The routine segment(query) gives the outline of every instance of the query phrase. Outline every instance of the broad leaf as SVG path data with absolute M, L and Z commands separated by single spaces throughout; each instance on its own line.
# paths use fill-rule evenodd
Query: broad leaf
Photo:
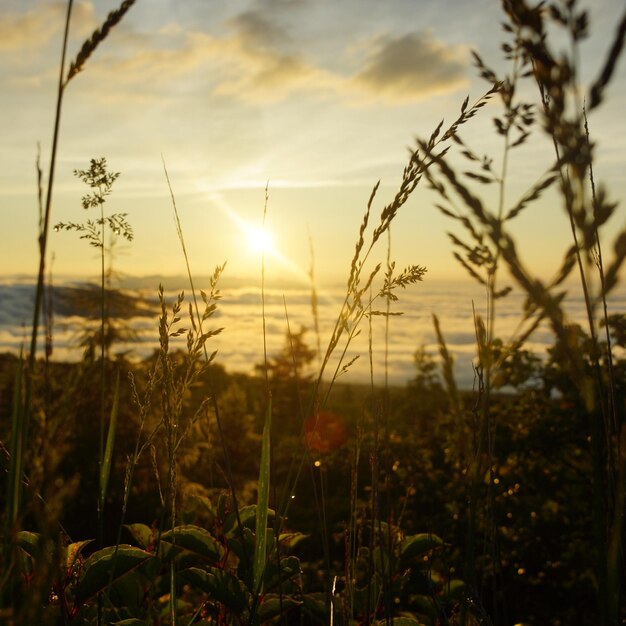
M 17 533 L 17 545 L 36 561 L 41 556 L 41 536 L 40 534 L 28 531 L 21 531 Z
M 282 603 L 280 596 L 273 594 L 266 594 L 257 609 L 256 618 L 257 616 L 257 623 L 261 623 L 279 615 L 282 615 L 289 610 L 299 606 L 303 603 L 288 596 L 282 596 Z
M 221 546 L 208 531 L 201 527 L 193 525 L 181 525 L 161 535 L 162 541 L 196 554 L 213 562 L 218 562 L 221 557 Z
M 136 523 L 134 524 L 127 524 L 125 526 L 131 534 L 133 538 L 142 548 L 147 549 L 154 544 L 155 534 L 153 529 L 145 524 Z
M 248 505 L 239 509 L 239 520 L 243 527 L 255 529 L 256 519 L 257 505 Z M 229 513 L 224 522 L 223 529 L 223 534 L 227 537 L 238 537 L 239 533 L 237 529 L 237 516 L 235 512 Z M 268 509 L 267 514 L 268 520 L 273 520 L 275 516 L 275 512 L 271 509 Z
M 284 584 L 288 581 L 300 575 L 301 571 L 300 562 L 298 558 L 294 556 L 290 556 L 281 558 L 280 565 L 280 577 L 278 574 L 278 565 L 274 557 L 268 561 L 266 568 L 266 590 L 276 590 L 281 582 Z
M 181 579 L 198 589 L 208 594 L 214 599 L 220 602 L 233 612 L 239 615 L 248 608 L 249 600 L 249 595 L 243 584 L 238 578 L 226 571 L 216 568 L 210 567 L 207 571 L 194 567 L 181 572 Z
M 243 528 L 243 544 L 236 538 L 232 538 L 228 540 L 228 548 L 239 558 L 239 564 L 237 570 L 238 577 L 251 589 L 253 584 L 252 560 L 254 551 L 254 533 L 249 528 Z
M 130 545 L 122 544 L 116 547 L 111 546 L 98 551 L 91 555 L 85 562 L 82 569 L 82 575 L 75 589 L 76 604 L 81 605 L 107 587 L 110 582 L 114 582 L 149 559 L 154 557 L 150 553 Z
M 318 592 L 302 595 L 303 604 L 302 611 L 311 618 L 312 621 L 324 624 L 328 624 L 328 610 L 326 604 L 326 594 Z
M 250 506 L 245 506 L 239 509 L 239 520 L 244 527 L 253 527 L 256 519 L 256 505 L 248 505 Z M 227 515 L 223 525 L 223 534 L 228 537 L 233 536 L 237 536 L 237 515 L 234 510 Z
M 419 534 L 413 535 L 404 538 L 401 543 L 400 548 L 400 558 L 405 561 L 418 557 L 424 556 L 432 549 L 443 545 L 443 541 L 438 536 L 428 533 L 423 533 Z
M 63 552 L 63 563 L 68 576 L 71 575 L 73 569 L 80 555 L 80 553 L 84 548 L 86 546 L 93 542 L 93 540 L 85 540 L 83 541 L 75 542 L 68 545 Z
M 282 533 L 279 540 L 282 547 L 288 550 L 292 549 L 302 541 L 310 536 L 310 535 L 297 532 L 291 533 Z

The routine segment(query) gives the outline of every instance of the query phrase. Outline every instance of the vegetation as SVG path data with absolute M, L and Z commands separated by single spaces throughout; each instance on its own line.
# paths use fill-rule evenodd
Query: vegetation
M 167 303 L 160 286 L 159 349 L 140 365 L 110 355 L 113 323 L 105 272 L 105 227 L 130 239 L 132 232 L 123 215 L 106 216 L 102 207 L 117 175 L 107 172 L 105 159 L 93 159 L 89 169 L 77 173 L 93 190 L 82 206 L 100 208 L 100 219 L 57 226 L 78 232 L 101 250 L 100 327 L 84 360 L 76 365 L 36 359 L 55 162 L 53 149 L 40 244 L 41 260 L 29 357 L 4 355 L 0 362 L 2 469 L 0 616 L 7 624 L 395 624 L 598 624 L 605 626 L 626 623 L 624 550 L 626 315 L 609 312 L 607 301 L 626 256 L 626 230 L 620 233 L 608 258 L 601 236 L 616 206 L 593 178 L 593 147 L 577 80 L 577 47 L 587 30 L 587 18 L 573 0 L 534 7 L 517 0 L 504 2 L 504 53 L 512 69 L 501 78 L 476 54 L 476 66 L 490 86 L 472 107 L 466 98 L 456 120 L 415 144 L 397 192 L 374 221 L 375 185 L 362 219 L 341 305 L 326 348 L 318 335 L 311 349 L 304 330 L 289 331 L 283 351 L 265 357 L 254 377 L 226 373 L 209 347 L 219 328 L 210 327 L 220 301 L 219 280 L 225 266 L 217 266 L 206 290 L 198 290 L 189 271 L 190 293 Z M 451 234 L 455 255 L 471 278 L 484 286 L 488 304 L 486 319 L 476 316 L 475 391 L 458 390 L 443 328 L 433 319 L 441 350 L 438 359 L 417 349 L 415 378 L 404 389 L 348 386 L 337 379 L 352 366 L 347 356 L 354 337 L 369 330 L 376 315 L 392 321 L 391 305 L 400 290 L 422 281 L 426 269 L 416 264 L 398 272 L 391 258 L 390 230 L 395 217 L 419 184 L 428 184 L 441 196 L 440 210 L 465 231 L 465 239 Z M 570 222 L 572 239 L 557 277 L 547 283 L 527 270 L 511 233 L 511 222 L 550 187 L 558 192 Z M 507 177 L 517 149 L 533 132 L 547 132 L 555 147 L 542 178 L 509 207 Z M 500 156 L 484 156 L 462 139 L 461 130 L 490 101 L 502 107 L 493 122 L 504 147 Z M 498 304 L 510 290 L 501 284 L 504 269 L 528 297 L 516 336 L 505 340 L 497 335 Z M 66 75 L 62 55 L 55 138 L 65 87 L 133 3 L 126 0 L 86 42 Z M 626 15 L 590 93 L 589 111 L 600 105 L 626 34 Z M 565 279 L 576 272 L 586 303 L 587 328 L 571 324 L 563 307 Z M 545 319 L 555 336 L 546 362 L 524 348 L 525 342 Z M 552 29 L 561 28 L 571 42 L 571 56 L 558 55 L 549 45 Z M 536 84 L 539 104 L 518 100 L 523 81 Z M 371 265 L 372 251 L 387 243 L 387 265 Z M 497 188 L 495 207 L 480 196 L 487 184 Z M 470 168 L 462 172 L 451 157 L 456 148 Z M 184 258 L 189 269 L 182 230 L 176 220 Z M 318 327 L 313 287 L 313 328 Z

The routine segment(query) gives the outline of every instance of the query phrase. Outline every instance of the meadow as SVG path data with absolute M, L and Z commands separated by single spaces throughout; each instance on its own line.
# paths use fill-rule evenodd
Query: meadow
M 255 297 L 262 349 L 257 360 L 249 351 L 238 356 L 246 372 L 229 370 L 239 348 L 221 349 L 224 264 L 202 279 L 192 274 L 174 193 L 170 195 L 187 283 L 178 294 L 154 285 L 153 349 L 130 356 L 126 348 L 140 342 L 131 323 L 146 304 L 117 285 L 111 262 L 114 242 L 134 239 L 129 216 L 107 211 L 117 178 L 104 157 L 95 157 L 74 173 L 84 184 L 84 222 L 54 222 L 54 184 L 62 106 L 68 86 L 135 2 L 123 0 L 67 64 L 64 44 L 47 184 L 40 171 L 39 269 L 33 295 L 29 346 L 0 356 L 1 474 L 0 621 L 7 624 L 319 624 L 472 625 L 571 624 L 611 626 L 626 623 L 624 546 L 626 318 L 618 288 L 626 250 L 626 229 L 606 240 L 617 206 L 594 172 L 594 146 L 587 115 L 600 111 L 626 36 L 626 14 L 584 99 L 578 81 L 578 47 L 589 29 L 587 15 L 572 1 L 534 7 L 521 0 L 503 2 L 502 52 L 511 69 L 501 77 L 476 53 L 473 62 L 486 84 L 483 96 L 459 103 L 458 118 L 415 140 L 395 195 L 385 199 L 375 183 L 359 224 L 343 290 L 325 301 L 317 289 L 312 266 L 310 290 L 299 293 L 295 314 L 265 282 L 265 258 L 258 269 L 261 286 Z M 419 184 L 436 192 L 438 208 L 464 235 L 449 235 L 454 256 L 483 297 L 462 329 L 465 355 L 473 338 L 471 372 L 458 370 L 459 350 L 451 350 L 444 316 L 433 315 L 428 341 L 411 333 L 419 316 L 411 290 L 422 283 L 428 269 L 418 265 L 395 267 L 391 234 L 394 221 Z M 81 239 L 100 256 L 100 283 L 66 294 L 67 313 L 76 310 L 85 296 L 91 309 L 76 339 L 80 359 L 54 359 L 54 294 L 47 273 L 49 237 L 53 231 Z M 547 193 L 557 194 L 572 240 L 557 273 L 548 280 L 529 270 L 512 232 L 515 219 Z M 542 176 L 520 196 L 509 191 L 509 179 L 517 151 L 534 134 L 546 135 L 552 144 Z M 489 108 L 502 153 L 488 156 L 463 139 L 464 131 Z M 233 334 L 244 352 L 255 335 L 242 324 Z M 521 83 L 534 85 L 535 100 L 520 99 Z M 553 49 L 554 35 L 569 42 L 568 54 Z M 287 334 L 269 328 L 282 314 Z M 407 374 L 406 345 L 412 357 L 409 383 L 400 383 Z M 266 191 L 263 221 L 271 207 L 271 192 Z M 69 1 L 64 43 L 72 21 Z M 396 359 L 399 344 L 406 346 L 399 366 Z

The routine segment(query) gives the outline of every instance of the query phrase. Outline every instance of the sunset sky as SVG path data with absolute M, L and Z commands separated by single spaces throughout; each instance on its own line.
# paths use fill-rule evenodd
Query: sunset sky
M 67 87 L 64 103 L 52 221 L 82 221 L 90 216 L 79 205 L 85 188 L 71 173 L 94 157 L 107 157 L 111 170 L 121 172 L 106 210 L 126 213 L 137 237 L 116 252 L 115 267 L 126 274 L 168 276 L 185 272 L 161 158 L 166 160 L 194 273 L 208 275 L 216 264 L 228 261 L 227 275 L 233 278 L 259 276 L 259 254 L 247 242 L 246 231 L 261 224 L 266 184 L 270 184 L 267 219 L 277 253 L 266 258 L 268 277 L 303 283 L 310 264 L 309 233 L 313 242 L 317 276 L 322 283 L 344 280 L 372 186 L 382 180 L 375 215 L 392 198 L 415 137 L 428 137 L 441 118 L 451 123 L 467 94 L 473 103 L 487 88 L 471 65 L 471 48 L 497 69 L 505 68 L 498 48 L 503 38 L 500 3 L 493 0 L 243 0 L 230 2 L 139 0 Z M 4 0 L 0 21 L 0 138 L 1 275 L 35 274 L 37 266 L 37 215 L 35 161 L 39 141 L 44 172 L 48 168 L 65 6 L 62 1 Z M 400 266 L 412 263 L 428 266 L 430 280 L 460 276 L 445 234 L 452 225 L 433 208 L 434 195 L 419 188 L 398 217 L 392 235 L 394 257 Z M 626 193 L 625 141 L 626 64 L 622 58 L 604 105 L 590 117 L 591 132 L 598 144 L 596 176 L 607 182 L 613 199 L 622 199 Z M 547 199 L 521 216 L 514 227 L 526 259 L 535 270 L 550 273 L 569 241 L 562 208 Z M 582 86 L 597 77 L 624 6 L 623 0 L 594 0 L 591 10 L 591 38 L 582 44 Z M 50 233 L 54 275 L 96 277 L 99 266 L 93 250 L 73 233 Z M 550 145 L 539 139 L 513 155 L 510 173 L 510 201 L 531 184 L 551 161 Z M 70 59 L 118 1 L 75 2 L 69 49 Z M 461 132 L 477 153 L 491 153 L 497 162 L 502 151 L 491 120 L 497 109 L 489 106 Z M 626 212 L 622 206 L 615 226 L 623 226 Z

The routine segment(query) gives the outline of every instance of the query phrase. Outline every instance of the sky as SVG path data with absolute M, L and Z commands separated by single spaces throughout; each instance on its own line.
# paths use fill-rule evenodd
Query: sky
M 72 172 L 87 167 L 91 158 L 106 157 L 110 170 L 121 173 L 106 204 L 107 213 L 125 212 L 135 234 L 134 242 L 118 244 L 112 261 L 116 270 L 132 276 L 167 277 L 186 272 L 163 166 L 165 161 L 175 197 L 192 271 L 197 275 L 210 274 L 215 266 L 227 261 L 226 278 L 244 280 L 260 276 L 260 253 L 248 241 L 247 232 L 262 225 L 267 187 L 266 225 L 274 246 L 264 257 L 268 281 L 304 284 L 312 261 L 320 284 L 345 281 L 362 217 L 373 186 L 382 181 L 372 209 L 375 216 L 393 197 L 416 137 L 427 138 L 442 118 L 451 123 L 467 95 L 473 103 L 487 88 L 472 65 L 471 49 L 499 71 L 506 69 L 499 47 L 503 40 L 501 6 L 496 0 L 239 0 L 219 3 L 202 0 L 138 0 L 69 84 L 64 98 L 51 224 L 98 217 L 81 209 L 81 197 L 87 190 Z M 46 0 L 4 0 L 0 20 L 0 216 L 0 275 L 34 275 L 38 264 L 37 239 L 36 157 L 48 173 L 65 3 Z M 392 256 L 399 266 L 424 265 L 432 281 L 465 276 L 454 260 L 446 233 L 455 227 L 435 207 L 436 196 L 420 186 L 397 216 L 392 231 Z M 622 58 L 603 106 L 589 116 L 590 130 L 597 144 L 596 177 L 606 182 L 612 198 L 621 201 L 626 193 L 625 140 L 626 64 Z M 539 273 L 552 273 L 570 241 L 562 207 L 549 195 L 520 216 L 513 229 L 528 265 Z M 591 35 L 581 49 L 581 81 L 583 89 L 598 75 L 624 5 L 623 0 L 595 0 L 590 7 Z M 96 277 L 100 269 L 96 251 L 71 232 L 50 232 L 49 264 L 55 276 Z M 511 204 L 551 163 L 551 147 L 540 135 L 511 157 L 507 195 Z M 108 0 L 75 1 L 68 54 L 73 60 L 82 43 L 119 3 Z M 463 128 L 461 135 L 478 154 L 491 154 L 498 164 L 503 146 L 493 130 L 494 102 Z M 616 228 L 624 226 L 626 213 L 621 206 L 615 219 Z

